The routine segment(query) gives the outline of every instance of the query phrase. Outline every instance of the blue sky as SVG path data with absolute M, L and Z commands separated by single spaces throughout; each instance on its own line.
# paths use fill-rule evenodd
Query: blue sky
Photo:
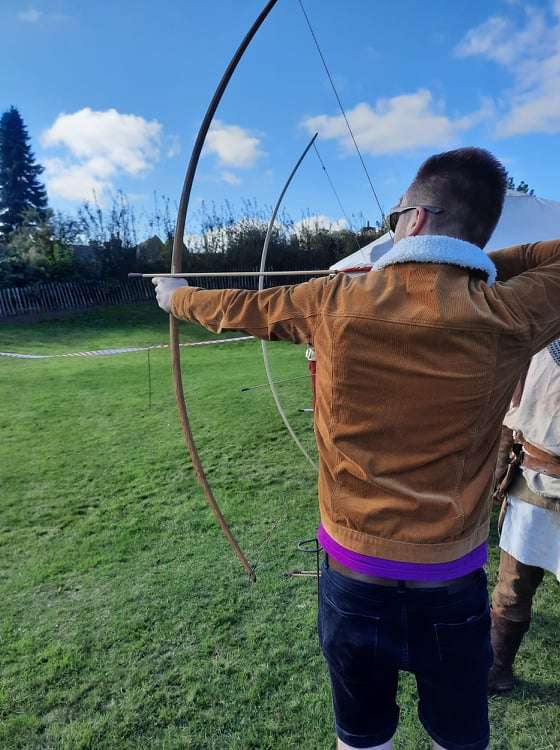
M 224 68 L 264 0 L 176 0 L 103 2 L 99 0 L 3 0 L 0 9 L 0 110 L 16 105 L 26 122 L 37 158 L 46 168 L 45 178 L 52 207 L 71 211 L 95 190 L 103 202 L 112 191 L 123 189 L 139 211 L 150 210 L 154 190 L 176 202 L 197 128 Z M 560 200 L 560 0 L 528 3 L 514 0 L 304 0 L 383 206 L 392 207 L 428 154 L 460 145 L 481 145 L 496 153 L 517 180 L 525 179 L 541 196 Z M 314 129 L 320 130 L 318 145 L 348 215 L 362 214 L 373 224 L 380 216 L 340 116 L 335 99 L 296 0 L 279 0 L 243 59 L 222 102 L 193 190 L 193 210 L 201 200 L 239 204 L 245 198 L 255 198 L 263 207 L 274 203 L 285 179 Z M 312 151 L 302 166 L 285 200 L 286 208 L 296 221 L 306 212 L 335 224 L 345 220 Z

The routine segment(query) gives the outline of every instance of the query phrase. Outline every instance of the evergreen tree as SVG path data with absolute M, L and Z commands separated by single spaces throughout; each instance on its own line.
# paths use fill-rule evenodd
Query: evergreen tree
M 534 189 L 530 188 L 527 182 L 521 181 L 516 187 L 514 179 L 511 175 L 508 175 L 507 184 L 507 189 L 513 190 L 527 194 L 534 197 Z
M 44 216 L 47 208 L 47 195 L 44 185 L 38 180 L 45 168 L 35 162 L 35 158 L 30 146 L 28 133 L 18 110 L 13 106 L 0 118 L 0 233 L 6 236 L 23 224 L 26 212 L 35 211 L 40 216 Z
M 534 190 L 529 188 L 529 184 L 524 181 L 521 181 L 518 185 L 516 189 L 518 190 L 516 191 L 522 192 L 531 196 L 534 196 Z

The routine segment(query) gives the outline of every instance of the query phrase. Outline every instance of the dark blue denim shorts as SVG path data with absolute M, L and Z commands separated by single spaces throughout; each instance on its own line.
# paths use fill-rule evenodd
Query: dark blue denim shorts
M 490 640 L 490 618 L 486 575 L 482 569 L 459 591 L 444 588 L 414 589 L 380 586 L 350 579 L 332 570 L 325 564 L 322 571 L 318 625 L 320 643 L 330 671 L 337 736 L 351 747 L 362 748 L 383 744 L 394 735 L 400 717 L 396 699 L 399 669 L 415 674 L 419 698 L 418 711 L 420 720 L 431 738 L 448 750 L 485 750 L 489 741 L 487 679 L 492 660 Z

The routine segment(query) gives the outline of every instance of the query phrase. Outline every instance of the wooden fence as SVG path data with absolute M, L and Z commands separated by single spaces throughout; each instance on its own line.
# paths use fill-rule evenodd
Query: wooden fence
M 155 298 L 153 285 L 144 279 L 131 279 L 126 281 L 101 283 L 74 282 L 44 283 L 27 287 L 0 289 L 0 318 L 6 318 L 47 313 L 77 310 L 95 306 L 112 305 L 150 300 Z
M 154 300 L 156 295 L 150 279 L 135 278 L 124 281 L 102 282 L 52 282 L 23 287 L 0 289 L 0 319 L 30 315 L 78 310 L 91 307 L 123 304 Z M 258 278 L 249 277 L 197 279 L 196 285 L 211 289 L 232 288 L 257 289 Z M 302 282 L 301 277 L 287 277 L 280 279 L 267 279 L 265 286 Z

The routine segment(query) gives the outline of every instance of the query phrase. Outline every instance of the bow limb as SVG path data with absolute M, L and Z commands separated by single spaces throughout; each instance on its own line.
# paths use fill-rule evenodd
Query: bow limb
M 231 60 L 213 96 L 197 135 L 183 184 L 177 218 L 172 252 L 171 273 L 181 273 L 182 265 L 183 242 L 187 212 L 194 178 L 204 143 L 214 115 L 230 80 L 240 60 L 255 34 L 278 0 L 269 0 L 247 33 Z M 186 447 L 191 457 L 198 481 L 223 533 L 251 580 L 256 578 L 253 568 L 230 529 L 215 498 L 205 473 L 191 429 L 186 405 L 182 380 L 178 325 L 178 321 L 170 314 L 170 346 L 174 386 L 180 421 Z
M 314 470 L 318 472 L 318 467 L 297 436 L 282 405 L 276 385 L 273 378 L 268 349 L 268 344 L 267 340 L 261 340 L 261 344 L 263 359 L 266 375 L 275 404 L 279 414 L 294 442 Z M 318 133 L 315 133 L 293 168 L 284 186 L 276 203 L 267 229 L 262 252 L 259 273 L 263 274 L 265 270 L 269 246 L 277 214 L 285 194 L 297 170 L 316 140 Z M 260 292 L 264 287 L 264 276 L 260 274 L 258 286 Z

